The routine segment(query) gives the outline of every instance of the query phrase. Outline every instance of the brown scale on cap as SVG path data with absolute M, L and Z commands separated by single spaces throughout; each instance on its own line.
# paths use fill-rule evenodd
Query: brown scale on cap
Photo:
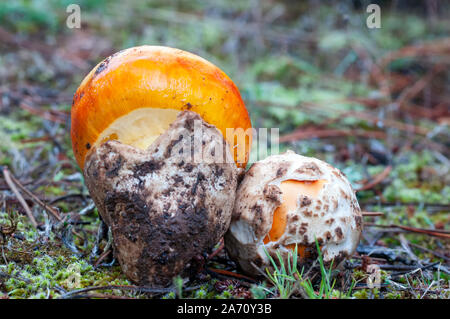
M 287 258 L 289 252 L 297 246 L 300 263 L 309 263 L 316 255 L 315 240 L 319 242 L 326 264 L 335 258 L 335 264 L 341 262 L 345 256 L 351 255 L 356 248 L 362 230 L 361 213 L 353 189 L 344 175 L 330 165 L 317 159 L 301 156 L 289 151 L 284 154 L 271 156 L 253 165 L 238 188 L 232 221 L 225 237 L 226 247 L 230 255 L 246 273 L 255 273 L 254 265 L 258 261 L 259 266 L 271 266 L 263 248 L 272 256 L 278 248 L 284 258 Z M 258 214 L 247 207 L 258 204 Z M 275 195 L 267 197 L 268 189 Z

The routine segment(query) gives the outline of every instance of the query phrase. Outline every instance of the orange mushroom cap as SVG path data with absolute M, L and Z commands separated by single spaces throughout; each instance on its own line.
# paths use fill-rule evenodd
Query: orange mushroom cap
M 299 194 L 313 198 L 316 198 L 326 182 L 325 180 L 307 181 L 287 180 L 280 183 L 279 187 L 282 193 L 283 201 L 280 206 L 276 208 L 274 212 L 272 226 L 269 232 L 264 239 L 264 245 L 272 241 L 276 242 L 280 239 L 286 230 L 288 212 L 296 209 Z
M 97 65 L 84 79 L 74 95 L 71 113 L 71 135 L 74 154 L 79 166 L 83 169 L 86 155 L 91 147 L 109 139 L 113 139 L 142 148 L 148 147 L 158 136 L 164 132 L 175 119 L 177 114 L 185 109 L 198 113 L 204 121 L 217 127 L 229 144 L 236 163 L 238 167 L 245 167 L 248 162 L 251 142 L 251 123 L 247 110 L 237 87 L 226 74 L 213 64 L 198 56 L 188 52 L 173 48 L 157 46 L 140 46 L 121 51 L 109 57 Z M 246 136 L 227 134 L 227 127 L 238 131 L 245 132 Z

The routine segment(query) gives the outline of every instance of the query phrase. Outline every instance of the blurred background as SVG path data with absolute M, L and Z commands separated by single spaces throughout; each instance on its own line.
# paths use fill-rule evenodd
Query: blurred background
M 381 212 L 380 216 L 365 218 L 368 226 L 363 244 L 396 247 L 402 243 L 388 231 L 391 224 L 448 232 L 450 221 L 449 127 L 450 119 L 450 2 L 434 0 L 414 1 L 366 1 L 224 0 L 207 1 L 195 0 L 114 1 L 98 0 L 18 0 L 0 2 L 0 164 L 34 195 L 64 214 L 76 213 L 92 204 L 73 156 L 70 139 L 70 111 L 73 94 L 85 75 L 99 62 L 116 51 L 138 45 L 165 45 L 193 52 L 216 64 L 237 84 L 251 116 L 253 127 L 280 128 L 280 152 L 290 149 L 304 155 L 317 157 L 339 167 L 353 183 L 363 210 Z M 449 242 L 417 233 L 407 238 L 411 243 L 437 253 L 439 257 L 422 249 L 416 253 L 449 263 Z M 0 178 L 2 219 L 7 220 L 7 206 L 23 213 L 24 208 L 5 179 Z M 381 28 L 370 29 L 366 23 L 370 13 L 365 10 L 371 2 L 381 7 Z M 81 28 L 68 28 L 66 21 L 70 14 L 65 11 L 72 2 L 81 7 Z M 41 208 L 31 197 L 23 196 L 38 220 L 42 219 Z M 20 296 L 35 294 L 21 291 Z M 25 220 L 20 229 L 28 229 Z M 80 218 L 86 222 L 91 214 Z M 86 232 L 96 233 L 94 227 Z

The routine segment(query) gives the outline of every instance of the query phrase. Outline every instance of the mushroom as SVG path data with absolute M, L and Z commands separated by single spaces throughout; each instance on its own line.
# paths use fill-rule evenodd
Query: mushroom
M 351 256 L 357 247 L 362 229 L 362 215 L 354 192 L 348 180 L 339 170 L 324 162 L 315 158 L 305 157 L 289 151 L 283 154 L 270 156 L 252 165 L 238 187 L 232 219 L 229 229 L 225 236 L 225 244 L 230 257 L 235 260 L 246 273 L 254 274 L 257 268 L 271 267 L 268 255 L 275 256 L 277 249 L 285 260 L 296 246 L 299 257 L 299 263 L 305 265 L 310 264 L 317 256 L 316 239 L 320 247 L 324 262 L 330 264 L 333 259 L 335 265 L 341 263 L 346 257 Z
M 238 166 L 245 168 L 248 160 L 251 141 L 251 132 L 247 132 L 249 137 L 242 136 L 246 142 L 235 142 L 235 135 L 226 133 L 227 128 L 245 131 L 252 128 L 250 119 L 237 87 L 225 73 L 211 63 L 200 57 L 191 53 L 173 48 L 157 46 L 140 46 L 127 49 L 114 54 L 99 63 L 84 79 L 74 95 L 71 113 L 71 134 L 74 154 L 79 166 L 83 168 L 87 152 L 94 146 L 108 140 L 118 140 L 124 143 L 144 150 L 175 121 L 178 114 L 185 109 L 198 113 L 204 121 L 215 126 L 226 137 Z
M 234 201 L 238 174 L 246 164 L 251 137 L 233 153 L 235 136 L 227 140 L 225 136 L 226 128 L 252 128 L 247 111 L 237 88 L 225 74 L 212 64 L 194 54 L 171 48 L 143 46 L 122 51 L 106 59 L 91 71 L 83 81 L 75 94 L 72 109 L 72 140 L 74 153 L 84 175 L 86 184 L 103 220 L 112 230 L 114 253 L 127 277 L 140 285 L 167 286 L 175 275 L 187 275 L 193 260 L 213 247 L 229 228 Z

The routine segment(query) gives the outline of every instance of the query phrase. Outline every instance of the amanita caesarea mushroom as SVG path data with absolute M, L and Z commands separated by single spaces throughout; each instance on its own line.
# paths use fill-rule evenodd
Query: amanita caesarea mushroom
M 263 268 L 271 265 L 267 254 L 275 256 L 277 249 L 286 260 L 296 245 L 300 264 L 306 264 L 314 260 L 317 255 L 316 240 L 320 246 L 324 261 L 329 264 L 334 258 L 334 265 L 338 264 L 355 251 L 362 231 L 362 215 L 354 192 L 348 180 L 339 170 L 324 162 L 315 158 L 305 157 L 290 151 L 283 154 L 271 156 L 252 165 L 237 190 L 235 206 L 229 230 L 225 237 L 226 248 L 231 257 L 236 260 L 244 271 L 251 274 L 257 273 L 255 267 Z
M 83 168 L 87 152 L 94 146 L 108 140 L 115 140 L 144 150 L 174 122 L 178 114 L 184 110 L 190 110 L 200 115 L 204 121 L 215 126 L 227 140 L 238 166 L 245 167 L 248 160 L 251 141 L 251 131 L 242 143 L 231 134 L 226 134 L 226 128 L 248 130 L 251 126 L 249 115 L 237 87 L 227 75 L 217 67 L 201 57 L 179 49 L 157 46 L 141 46 L 127 49 L 114 54 L 95 66 L 82 82 L 74 96 L 71 114 L 71 134 L 74 154 L 80 167 Z
M 246 131 L 251 125 L 247 111 L 236 86 L 218 67 L 193 54 L 172 48 L 144 46 L 125 50 L 111 56 L 95 67 L 83 81 L 74 96 L 71 133 L 74 153 L 84 175 L 86 184 L 102 218 L 112 231 L 115 254 L 125 274 L 133 281 L 142 285 L 163 286 L 170 284 L 173 276 L 186 274 L 194 257 L 211 249 L 225 233 L 230 223 L 237 184 L 237 175 L 247 163 L 252 135 L 247 135 L 242 143 L 236 135 L 226 136 L 227 129 Z M 222 157 L 216 157 L 218 150 Z

